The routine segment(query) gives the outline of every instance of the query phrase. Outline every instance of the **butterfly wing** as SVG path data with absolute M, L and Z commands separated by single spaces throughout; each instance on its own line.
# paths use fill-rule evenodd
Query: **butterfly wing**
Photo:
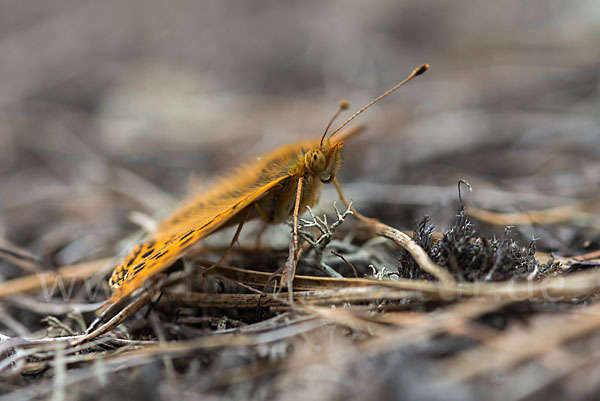
M 236 215 L 266 194 L 275 187 L 292 176 L 285 175 L 266 184 L 226 205 L 222 205 L 221 211 L 202 221 L 197 220 L 195 225 L 188 230 L 180 233 L 163 236 L 159 236 L 153 240 L 140 245 L 135 249 L 122 265 L 115 270 L 110 280 L 111 286 L 117 288 L 109 300 L 109 303 L 114 303 L 127 296 L 142 286 L 146 280 L 162 271 L 175 261 L 188 248 L 196 242 L 217 230 L 233 219 Z
M 161 242 L 154 239 L 150 240 L 142 243 L 138 243 L 133 249 L 125 258 L 122 264 L 121 264 L 115 268 L 109 280 L 109 284 L 111 288 L 117 288 L 121 286 L 127 277 L 131 268 L 141 262 L 153 252 L 157 246 L 163 246 L 158 244 Z

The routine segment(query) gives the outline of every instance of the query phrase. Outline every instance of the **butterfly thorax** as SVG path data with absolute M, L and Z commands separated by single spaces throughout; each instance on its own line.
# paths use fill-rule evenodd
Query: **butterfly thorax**
M 259 213 L 251 213 L 251 217 L 259 217 L 271 224 L 282 223 L 290 218 L 293 211 L 299 178 L 303 178 L 302 196 L 300 202 L 300 210 L 304 211 L 307 206 L 313 206 L 318 202 L 321 192 L 324 183 L 330 182 L 337 172 L 341 164 L 343 142 L 337 142 L 332 145 L 327 140 L 323 145 L 303 147 L 298 150 L 293 160 L 291 160 L 286 169 L 287 178 L 257 202 Z

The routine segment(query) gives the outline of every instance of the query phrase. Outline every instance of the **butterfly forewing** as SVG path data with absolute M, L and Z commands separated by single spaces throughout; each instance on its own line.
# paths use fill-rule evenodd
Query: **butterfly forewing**
M 217 230 L 236 217 L 235 216 L 246 208 L 251 207 L 253 203 L 290 176 L 284 175 L 250 192 L 236 198 L 231 198 L 230 202 L 221 202 L 221 207 L 219 212 L 208 214 L 203 214 L 202 219 L 196 219 L 189 229 L 175 234 L 158 236 L 154 239 L 136 247 L 132 253 L 126 258 L 124 263 L 116 268 L 110 280 L 111 286 L 117 287 L 109 302 L 113 303 L 126 296 L 142 286 L 146 279 L 159 273 L 180 257 L 185 250 L 196 242 Z

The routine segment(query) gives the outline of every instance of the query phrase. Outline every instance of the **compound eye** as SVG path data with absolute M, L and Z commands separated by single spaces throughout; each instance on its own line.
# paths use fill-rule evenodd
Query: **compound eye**
M 321 150 L 317 149 L 313 149 L 306 153 L 305 157 L 305 161 L 310 171 L 314 174 L 320 173 L 326 169 L 326 158 L 324 154 Z
M 321 182 L 324 183 L 329 183 L 333 180 L 334 176 L 331 174 L 327 177 L 321 176 L 320 179 Z

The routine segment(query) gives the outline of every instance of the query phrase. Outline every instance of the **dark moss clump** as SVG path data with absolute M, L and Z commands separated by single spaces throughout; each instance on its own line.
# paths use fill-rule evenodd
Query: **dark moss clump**
M 535 241 L 531 241 L 527 246 L 519 246 L 510 236 L 510 229 L 506 228 L 501 239 L 488 239 L 477 234 L 464 209 L 462 209 L 451 228 L 440 237 L 434 236 L 434 228 L 428 216 L 422 219 L 414 233 L 413 238 L 429 255 L 435 263 L 445 268 L 459 281 L 495 281 L 524 278 L 535 271 L 539 272 L 535 277 L 542 277 L 555 271 L 559 266 L 558 262 L 551 261 L 541 265 L 535 257 Z M 409 278 L 422 279 L 432 279 L 432 276 L 422 270 L 415 262 L 407 251 L 402 250 L 398 259 L 401 264 L 398 269 L 400 276 Z

